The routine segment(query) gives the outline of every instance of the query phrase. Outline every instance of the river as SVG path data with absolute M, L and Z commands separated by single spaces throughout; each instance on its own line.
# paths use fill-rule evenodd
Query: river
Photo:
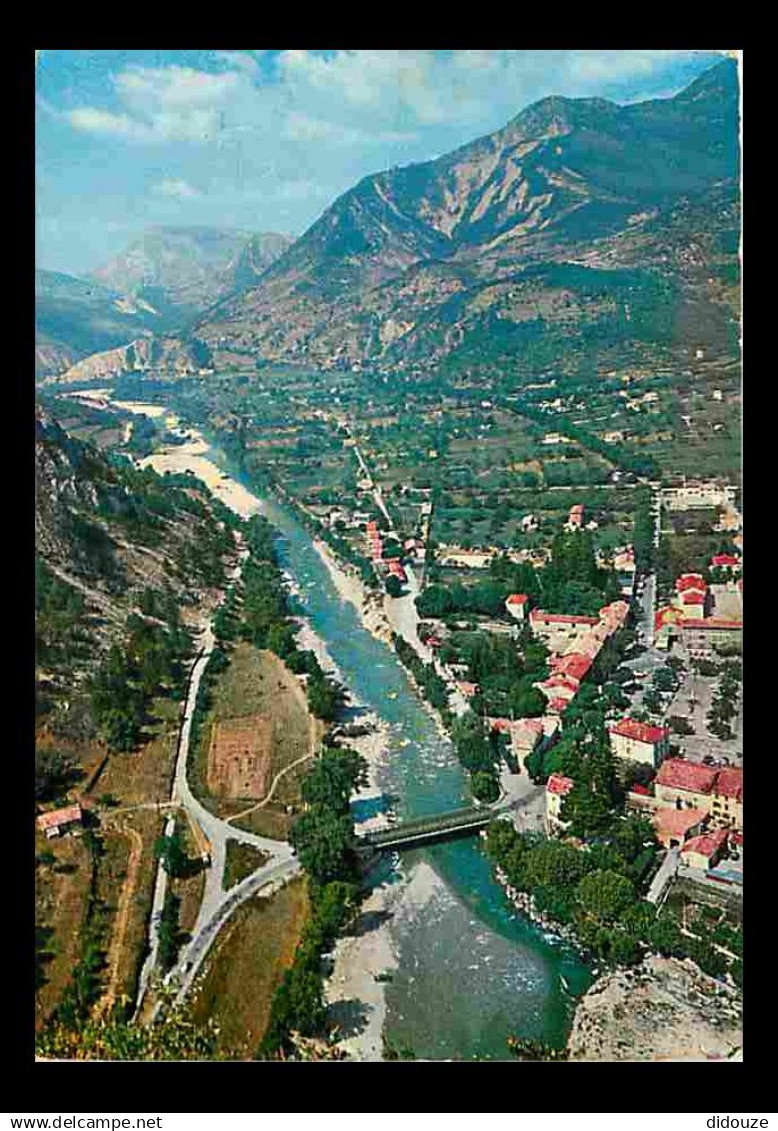
M 511 1032 L 562 1046 L 567 1038 L 577 998 L 592 984 L 592 974 L 570 947 L 539 929 L 514 910 L 493 878 L 480 839 L 471 837 L 403 853 L 393 879 L 411 878 L 419 861 L 426 861 L 440 879 L 420 902 L 402 904 L 390 927 L 399 963 L 386 987 L 385 1036 L 396 1046 L 410 1047 L 418 1059 L 508 1059 L 506 1039 Z M 421 704 L 393 650 L 366 631 L 355 608 L 341 598 L 307 531 L 289 510 L 272 499 L 262 499 L 261 509 L 279 530 L 279 558 L 299 586 L 306 613 L 356 699 L 382 718 L 390 728 L 388 760 L 379 773 L 379 785 L 394 798 L 398 817 L 414 817 L 467 804 L 466 778 L 449 741 L 440 734 L 429 711 Z M 209 455 L 256 496 L 251 483 L 213 447 Z
M 401 854 L 400 872 L 409 877 L 420 858 L 429 862 L 442 881 L 422 905 L 396 916 L 392 930 L 400 964 L 386 990 L 385 1034 L 394 1045 L 410 1046 L 418 1058 L 507 1058 L 506 1037 L 514 1032 L 561 1046 L 569 1030 L 577 997 L 591 985 L 592 976 L 575 952 L 516 913 L 493 878 L 480 839 L 457 840 Z M 449 741 L 441 736 L 428 710 L 420 703 L 393 651 L 364 628 L 355 608 L 340 597 L 306 530 L 289 510 L 271 499 L 264 499 L 263 511 L 279 530 L 279 558 L 300 586 L 306 613 L 356 698 L 390 725 L 389 761 L 379 773 L 379 785 L 394 798 L 398 817 L 414 817 L 467 804 L 466 778 Z M 230 464 L 230 474 L 252 487 Z M 212 452 L 224 467 L 228 466 L 218 452 Z

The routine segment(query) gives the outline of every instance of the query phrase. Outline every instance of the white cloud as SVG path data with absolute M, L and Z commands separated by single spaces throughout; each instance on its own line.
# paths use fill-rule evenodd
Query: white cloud
M 216 59 L 231 68 L 236 70 L 243 71 L 250 75 L 254 76 L 258 74 L 260 70 L 260 66 L 257 59 L 254 55 L 247 52 L 237 51 L 216 51 Z
M 186 181 L 181 179 L 164 179 L 152 187 L 152 192 L 159 196 L 178 198 L 194 198 L 202 195 L 197 189 Z
M 234 72 L 214 74 L 185 67 L 172 66 L 165 68 L 131 67 L 115 76 L 113 81 L 117 96 L 124 109 L 118 113 L 90 107 L 81 107 L 68 112 L 69 122 L 78 129 L 144 143 L 183 141 L 202 143 L 213 140 L 222 128 L 224 108 L 230 103 L 239 87 L 246 79 Z

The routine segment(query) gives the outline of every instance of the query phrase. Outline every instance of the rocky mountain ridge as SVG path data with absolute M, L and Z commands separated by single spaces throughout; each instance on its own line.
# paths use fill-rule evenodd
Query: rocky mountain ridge
M 659 251 L 674 212 L 683 207 L 702 213 L 702 245 L 738 225 L 737 77 L 735 64 L 724 60 L 675 97 L 622 106 L 599 99 L 547 98 L 527 108 L 503 128 L 436 160 L 368 176 L 341 197 L 265 272 L 257 286 L 219 301 L 193 327 L 212 349 L 217 360 L 242 356 L 329 366 L 374 363 L 401 366 L 420 357 L 445 357 L 455 352 L 467 338 L 488 338 L 496 319 L 511 326 L 538 319 L 537 275 L 528 300 L 513 301 L 527 269 L 549 264 L 572 264 L 592 270 L 629 268 L 650 263 L 682 284 L 689 270 L 664 259 Z M 561 300 L 584 306 L 580 289 L 574 286 Z M 695 244 L 698 230 L 685 230 L 680 243 Z M 541 305 L 553 303 L 553 290 L 543 285 Z M 717 264 L 703 246 L 701 268 Z M 593 285 L 607 292 L 609 280 L 592 276 Z M 710 219 L 723 198 L 722 215 Z
M 148 301 L 165 314 L 170 324 L 178 328 L 224 295 L 239 292 L 255 283 L 266 269 L 292 242 L 291 237 L 277 233 L 258 233 L 200 226 L 155 226 L 148 229 L 132 240 L 125 250 L 92 273 L 93 280 L 101 284 Z
M 150 304 L 92 282 L 56 272 L 35 270 L 35 377 L 55 376 L 90 354 L 124 344 L 133 338 L 164 329 L 164 320 Z

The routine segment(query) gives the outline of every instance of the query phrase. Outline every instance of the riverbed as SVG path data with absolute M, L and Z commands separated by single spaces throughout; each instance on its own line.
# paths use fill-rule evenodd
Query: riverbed
M 493 878 L 480 840 L 474 837 L 440 844 L 385 860 L 360 923 L 361 934 L 339 941 L 327 995 L 344 1027 L 344 1046 L 357 1059 L 379 1059 L 382 1035 L 393 1047 L 411 1051 L 418 1059 L 508 1059 L 506 1040 L 511 1032 L 561 1045 L 570 1029 L 576 998 L 591 985 L 591 973 L 570 947 L 533 925 L 512 907 Z M 238 500 L 245 513 L 265 513 L 279 531 L 279 555 L 283 568 L 294 578 L 304 614 L 357 702 L 381 720 L 382 751 L 371 767 L 373 789 L 391 797 L 399 819 L 453 809 L 469 802 L 466 777 L 449 742 L 412 689 L 406 673 L 389 646 L 367 631 L 353 605 L 338 590 L 311 537 L 291 511 L 271 499 L 260 499 L 240 472 L 228 465 L 222 453 L 189 428 L 194 441 L 142 461 L 160 470 L 193 471 L 225 500 Z

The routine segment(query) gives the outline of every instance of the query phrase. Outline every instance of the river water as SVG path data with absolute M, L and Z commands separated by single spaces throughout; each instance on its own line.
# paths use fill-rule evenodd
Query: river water
M 508 1059 L 506 1038 L 513 1033 L 561 1046 L 567 1038 L 577 998 L 591 985 L 592 975 L 573 949 L 516 913 L 493 878 L 480 838 L 468 838 L 403 853 L 389 880 L 412 877 L 417 863 L 427 862 L 439 879 L 419 902 L 401 903 L 391 928 L 399 964 L 386 988 L 385 1036 L 396 1046 L 410 1047 L 418 1059 Z M 449 740 L 441 735 L 430 712 L 421 704 L 393 650 L 366 631 L 355 608 L 341 598 L 308 533 L 291 511 L 271 499 L 262 499 L 262 510 L 279 530 L 279 558 L 299 586 L 305 611 L 356 700 L 381 717 L 390 727 L 388 758 L 378 776 L 381 788 L 392 797 L 399 818 L 444 811 L 470 803 L 465 776 Z M 209 455 L 258 498 L 262 498 L 248 479 L 214 447 Z
M 517 914 L 491 877 L 489 864 L 479 838 L 457 840 L 401 854 L 399 873 L 410 875 L 419 859 L 427 861 L 441 879 L 428 898 L 412 909 L 403 908 L 391 927 L 400 963 L 387 987 L 385 1034 L 393 1044 L 409 1046 L 418 1058 L 507 1059 L 506 1037 L 514 1032 L 562 1046 L 569 1030 L 577 997 L 591 985 L 592 975 L 573 950 Z M 341 599 L 306 530 L 286 508 L 272 500 L 264 500 L 263 511 L 279 530 L 279 558 L 299 584 L 306 613 L 356 699 L 388 722 L 391 735 L 388 762 L 379 774 L 380 786 L 395 798 L 397 817 L 413 817 L 470 804 L 465 776 L 449 741 L 440 734 L 431 715 L 420 702 L 394 652 L 365 629 L 354 606 Z M 230 473 L 250 488 L 252 483 L 230 466 Z

